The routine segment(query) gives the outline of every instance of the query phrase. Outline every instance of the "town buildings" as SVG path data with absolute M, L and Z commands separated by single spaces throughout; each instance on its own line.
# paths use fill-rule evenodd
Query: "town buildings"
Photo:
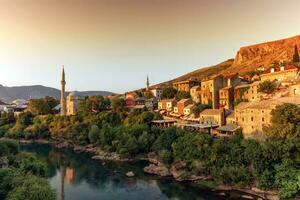
M 173 83 L 173 88 L 177 90 L 177 91 L 181 91 L 190 92 L 190 89 L 195 86 L 200 84 L 199 83 L 199 82 L 195 80 L 187 80 L 185 81 L 181 81 Z
M 218 109 L 219 107 L 219 90 L 223 88 L 227 85 L 227 82 L 224 76 L 220 75 L 218 76 L 217 76 L 207 80 L 201 82 L 201 102 L 202 104 L 206 104 L 213 105 L 211 106 L 215 109 Z
M 184 112 L 184 110 L 187 106 L 192 104 L 194 102 L 190 99 L 183 99 L 179 101 L 178 101 L 176 106 L 174 108 L 174 113 L 177 114 L 182 115 L 186 114 Z
M 176 104 L 176 100 L 174 99 L 165 99 L 161 100 L 158 104 L 158 109 L 161 110 L 165 110 L 169 112 L 172 112 L 174 107 Z
M 190 89 L 190 95 L 193 101 L 193 102 L 197 103 L 201 102 L 201 86 L 199 85 L 197 86 L 195 86 Z
M 200 123 L 205 124 L 212 124 L 216 125 L 221 126 L 225 124 L 225 110 L 223 109 L 207 109 L 200 113 Z
M 288 65 L 288 66 L 275 67 L 271 68 L 269 72 L 267 73 L 261 74 L 260 77 L 261 81 L 274 81 L 272 80 L 282 81 L 288 79 L 293 79 L 297 74 L 299 70 L 298 69 L 298 68 L 292 65 Z
M 150 90 L 153 96 L 158 99 L 161 99 L 163 93 L 163 89 L 158 87 L 156 87 Z
M 271 121 L 271 111 L 277 107 L 275 106 L 281 105 L 285 103 L 288 103 L 300 105 L 300 98 L 298 97 L 281 97 L 283 98 L 279 98 L 259 101 L 257 102 L 243 102 L 236 106 L 234 111 L 235 123 L 240 126 L 241 126 L 243 130 L 243 134 L 247 137 L 251 137 L 257 135 L 261 135 L 263 132 L 263 127 L 267 125 L 270 125 Z

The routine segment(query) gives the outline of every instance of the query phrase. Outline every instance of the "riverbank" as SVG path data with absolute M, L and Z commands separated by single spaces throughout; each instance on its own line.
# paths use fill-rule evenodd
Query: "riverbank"
M 166 165 L 158 159 L 156 153 L 149 153 L 147 157 L 139 157 L 131 158 L 123 157 L 116 153 L 110 153 L 106 152 L 100 148 L 92 145 L 86 145 L 84 146 L 71 144 L 65 141 L 61 141 L 53 140 L 52 141 L 39 139 L 40 140 L 15 140 L 22 144 L 30 144 L 34 143 L 41 144 L 50 144 L 54 145 L 57 149 L 71 149 L 75 152 L 80 153 L 88 153 L 92 155 L 93 160 L 107 161 L 120 162 L 130 162 L 136 160 L 147 160 L 150 164 L 144 168 L 144 172 L 150 174 L 155 175 L 161 177 L 168 177 L 178 182 L 192 182 L 197 184 L 200 181 L 213 181 L 213 177 L 209 176 L 197 176 L 186 172 L 186 163 L 179 161 L 175 162 L 170 165 Z M 220 193 L 228 191 L 237 191 L 245 193 L 262 199 L 279 200 L 278 195 L 276 191 L 264 191 L 254 187 L 252 188 L 242 188 L 238 187 L 219 184 L 215 187 L 209 189 L 215 192 Z M 248 198 L 251 199 L 251 197 Z

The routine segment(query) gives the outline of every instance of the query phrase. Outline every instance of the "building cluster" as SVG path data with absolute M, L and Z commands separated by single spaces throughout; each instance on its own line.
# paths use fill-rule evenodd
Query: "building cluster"
M 23 99 L 17 99 L 9 103 L 6 103 L 2 101 L 0 101 L 0 113 L 14 113 L 16 115 L 20 114 L 22 112 L 27 109 L 28 105 L 28 101 Z
M 220 75 L 204 80 L 198 82 L 194 80 L 182 81 L 173 83 L 173 87 L 179 91 L 190 92 L 191 99 L 184 99 L 177 101 L 174 99 L 163 99 L 158 102 L 158 110 L 164 114 L 181 120 L 197 122 L 201 124 L 209 124 L 215 126 L 214 133 L 225 136 L 233 134 L 241 128 L 246 137 L 261 135 L 264 126 L 269 125 L 271 121 L 271 111 L 277 106 L 285 103 L 300 104 L 300 84 L 299 69 L 295 66 L 290 65 L 286 66 L 274 67 L 258 75 L 248 76 L 239 76 L 238 74 Z M 261 82 L 270 81 L 276 83 L 277 87 L 275 91 L 269 94 L 260 92 L 259 87 Z M 195 104 L 207 104 L 211 106 L 211 109 L 207 109 L 201 112 L 199 117 L 196 119 L 192 111 Z

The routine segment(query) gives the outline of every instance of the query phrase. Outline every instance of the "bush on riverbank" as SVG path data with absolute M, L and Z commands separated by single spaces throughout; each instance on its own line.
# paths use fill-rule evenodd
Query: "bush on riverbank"
M 25 199 L 36 200 L 53 200 L 57 198 L 54 192 L 51 188 L 49 183 L 46 179 L 42 178 L 47 176 L 47 170 L 45 164 L 40 161 L 34 156 L 32 154 L 24 153 L 20 153 L 18 143 L 6 140 L 1 140 L 0 143 L 0 199 L 15 200 L 21 200 Z

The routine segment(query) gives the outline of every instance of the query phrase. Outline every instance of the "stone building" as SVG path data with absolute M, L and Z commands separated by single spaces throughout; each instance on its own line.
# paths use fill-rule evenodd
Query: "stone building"
M 254 137 L 262 134 L 263 130 L 263 127 L 270 124 L 271 120 L 271 111 L 277 107 L 275 106 L 281 105 L 285 103 L 290 103 L 300 105 L 300 98 L 298 97 L 283 97 L 281 98 L 265 100 L 257 102 L 243 102 L 236 106 L 234 112 L 235 120 L 236 124 L 242 127 L 244 136 L 247 137 Z
M 158 109 L 161 110 L 167 110 L 168 112 L 172 112 L 174 107 L 176 104 L 176 100 L 174 99 L 164 99 L 158 102 Z
M 193 103 L 191 99 L 183 99 L 179 101 L 178 100 L 177 104 L 174 108 L 174 113 L 181 115 L 184 115 L 184 108 L 185 108 L 189 105 L 193 104 Z
M 201 86 L 195 86 L 191 88 L 190 91 L 190 95 L 193 101 L 193 102 L 197 103 L 201 102 Z
M 252 102 L 253 101 L 260 101 L 262 97 L 262 95 L 259 91 L 258 93 L 258 87 L 260 83 L 260 81 L 257 81 L 250 84 L 245 84 L 234 87 L 234 100 L 235 102 L 246 101 Z
M 219 107 L 222 108 L 233 110 L 234 104 L 234 88 L 230 86 L 226 86 L 228 87 L 225 87 L 219 90 Z
M 80 104 L 84 99 L 84 97 L 80 95 L 81 94 L 76 91 L 71 92 L 67 97 L 66 102 L 67 111 L 67 115 L 76 115 L 78 113 L 78 109 Z
M 187 116 L 191 114 L 192 114 L 192 109 L 194 105 L 192 104 L 189 105 L 184 108 L 184 115 Z
M 208 80 L 206 80 L 201 82 L 201 103 L 204 104 L 211 104 L 214 110 L 219 108 L 219 90 L 223 88 L 227 85 L 227 82 L 225 77 L 221 75 L 220 75 Z
M 271 68 L 269 72 L 264 74 L 261 74 L 260 77 L 261 81 L 274 81 L 272 80 L 282 81 L 288 79 L 293 79 L 297 76 L 298 70 L 299 72 L 298 68 L 292 65 L 288 65 L 288 66 L 275 67 Z
M 161 99 L 163 91 L 163 89 L 158 87 L 156 87 L 150 90 L 153 96 L 158 99 Z
M 200 113 L 200 123 L 205 124 L 214 124 L 220 126 L 225 125 L 225 110 L 223 109 L 206 109 Z
M 199 82 L 195 80 L 189 80 L 185 81 L 181 81 L 173 83 L 173 88 L 177 90 L 177 91 L 181 91 L 190 92 L 190 89 L 195 86 L 200 84 L 199 83 Z
M 138 94 L 137 96 L 136 92 L 126 92 L 125 95 L 125 101 L 126 107 L 134 107 L 136 104 L 136 98 L 138 98 Z

